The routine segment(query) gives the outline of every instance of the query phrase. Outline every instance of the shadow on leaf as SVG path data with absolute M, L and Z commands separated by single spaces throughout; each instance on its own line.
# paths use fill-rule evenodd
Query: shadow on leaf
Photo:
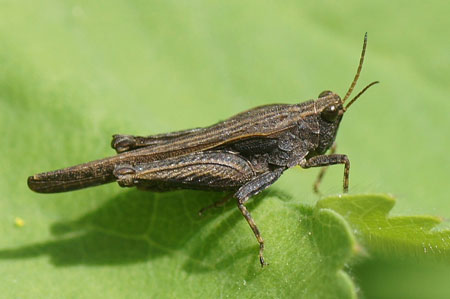
M 225 207 L 208 210 L 203 216 L 198 216 L 198 211 L 209 204 L 222 198 L 225 194 L 221 193 L 185 190 L 165 193 L 155 193 L 130 190 L 108 201 L 97 209 L 72 221 L 54 223 L 51 227 L 51 231 L 55 239 L 12 249 L 6 249 L 0 250 L 0 259 L 22 259 L 48 255 L 55 266 L 67 266 L 83 264 L 88 265 L 112 265 L 134 263 L 151 260 L 176 253 L 180 249 L 187 253 L 188 257 L 185 267 L 186 271 L 201 271 L 224 268 L 236 262 L 235 256 L 244 257 L 251 255 L 253 259 L 257 254 L 257 243 L 250 244 L 231 256 L 220 253 L 222 259 L 218 260 L 208 253 L 214 250 L 219 238 L 230 229 L 239 221 L 245 221 L 234 204 L 228 203 Z M 201 244 L 197 244 L 191 249 L 185 250 L 184 246 L 212 220 L 218 221 L 213 230 L 207 233 Z M 268 190 L 252 200 L 248 205 L 250 209 L 254 208 Z

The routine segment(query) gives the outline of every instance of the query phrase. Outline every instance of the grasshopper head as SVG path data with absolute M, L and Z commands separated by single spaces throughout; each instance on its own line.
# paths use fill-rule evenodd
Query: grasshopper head
M 320 115 L 321 120 L 328 123 L 339 123 L 345 111 L 345 109 L 343 105 L 343 101 L 341 100 L 340 96 L 330 91 L 324 91 L 320 93 L 318 98 L 316 101 L 315 106 L 317 114 Z
M 315 111 L 317 116 L 317 120 L 320 128 L 320 135 L 318 147 L 316 149 L 316 154 L 322 154 L 326 152 L 332 145 L 335 139 L 339 125 L 343 116 L 345 109 L 343 105 L 343 101 L 341 100 L 340 96 L 330 91 L 325 91 L 320 94 L 318 99 L 315 102 Z
M 318 147 L 316 151 L 319 155 L 324 153 L 333 145 L 340 122 L 344 114 L 351 105 L 369 88 L 373 85 L 379 83 L 377 80 L 369 84 L 364 88 L 344 106 L 345 102 L 350 96 L 358 80 L 363 64 L 367 42 L 367 34 L 366 32 L 364 39 L 363 47 L 359 64 L 356 74 L 353 81 L 344 98 L 342 99 L 336 94 L 330 91 L 323 91 L 315 102 L 315 107 L 320 128 L 320 138 Z

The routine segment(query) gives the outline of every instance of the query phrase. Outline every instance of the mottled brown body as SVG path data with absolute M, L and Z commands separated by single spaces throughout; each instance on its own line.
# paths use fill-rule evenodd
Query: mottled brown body
M 28 178 L 28 186 L 34 191 L 44 193 L 64 192 L 116 181 L 123 187 L 135 186 L 142 189 L 154 191 L 165 191 L 177 189 L 226 190 L 233 192 L 233 197 L 237 199 L 238 207 L 253 231 L 260 245 L 260 263 L 265 264 L 263 256 L 264 242 L 255 223 L 245 206 L 245 202 L 252 196 L 262 191 L 276 181 L 286 169 L 298 165 L 304 168 L 326 166 L 336 164 L 344 164 L 344 192 L 348 190 L 348 179 L 350 163 L 346 155 L 334 154 L 325 155 L 326 151 L 333 145 L 340 122 L 346 109 L 369 87 L 378 82 L 373 82 L 365 88 L 344 107 L 345 102 L 356 84 L 362 66 L 367 40 L 366 34 L 359 67 L 353 83 L 343 100 L 336 94 L 330 91 L 321 92 L 318 99 L 296 104 L 278 104 L 256 107 L 208 127 L 145 137 L 126 135 L 114 135 L 111 145 L 119 153 L 114 156 L 59 170 L 34 175 Z M 314 187 L 318 187 L 319 180 Z

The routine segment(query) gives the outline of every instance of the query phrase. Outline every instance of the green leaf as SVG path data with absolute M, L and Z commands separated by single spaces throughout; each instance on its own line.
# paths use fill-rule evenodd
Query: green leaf
M 55 285 L 54 290 L 57 297 L 75 292 L 88 296 L 105 293 L 114 297 L 132 296 L 142 292 L 151 297 L 166 296 L 174 297 L 257 296 L 294 296 L 298 294 L 308 297 L 333 297 L 336 293 L 341 298 L 354 298 L 355 292 L 352 280 L 341 270 L 352 255 L 355 243 L 349 227 L 342 217 L 330 210 L 317 210 L 284 203 L 269 193 L 256 199 L 256 204 L 249 205 L 266 239 L 266 258 L 271 264 L 261 270 L 257 257 L 258 247 L 249 227 L 234 205 L 202 217 L 197 216 L 196 212 L 212 199 L 218 200 L 220 195 L 203 192 L 175 192 L 158 195 L 136 191 L 130 191 L 106 201 L 103 205 L 72 221 L 58 222 L 51 226 L 52 238 L 35 242 L 25 242 L 24 246 L 0 250 L 0 259 L 14 270 L 7 275 L 4 287 L 13 275 L 22 282 L 20 288 L 9 285 L 10 294 L 18 294 L 22 297 L 43 296 L 47 292 L 46 288 L 35 287 L 31 292 L 22 286 L 37 283 L 26 279 L 32 274 L 27 268 L 15 269 L 14 264 L 35 264 L 34 268 L 44 272 L 47 279 L 51 279 Z M 91 281 L 83 279 L 80 285 L 66 280 L 73 275 L 90 275 L 97 278 Z M 28 229 L 26 225 L 20 229 L 14 228 L 18 236 Z M 104 290 L 105 284 L 113 289 Z
M 350 192 L 391 192 L 397 196 L 395 215 L 426 214 L 448 217 L 450 213 L 448 194 L 449 139 L 447 129 L 450 125 L 449 110 L 450 51 L 446 48 L 448 35 L 442 34 L 442 28 L 449 28 L 448 3 L 444 1 L 427 2 L 426 14 L 422 3 L 350 1 L 324 3 L 293 1 L 278 2 L 248 1 L 207 2 L 203 1 L 90 1 L 52 0 L 28 1 L 5 0 L 0 3 L 0 276 L 0 290 L 3 297 L 38 298 L 85 297 L 311 297 L 353 297 L 355 289 L 376 289 L 387 282 L 375 279 L 359 280 L 366 272 L 360 270 L 355 278 L 355 261 L 350 258 L 361 246 L 368 246 L 360 233 L 352 236 L 352 222 L 331 209 L 313 208 L 318 198 L 310 190 L 318 170 L 289 171 L 265 194 L 250 204 L 250 210 L 266 241 L 266 258 L 270 265 L 262 270 L 258 263 L 256 242 L 248 226 L 235 207 L 229 206 L 198 218 L 195 212 L 223 195 L 188 191 L 158 194 L 126 190 L 110 185 L 65 194 L 43 195 L 33 193 L 26 186 L 26 176 L 112 155 L 110 136 L 116 133 L 147 135 L 208 125 L 255 106 L 277 102 L 298 103 L 315 97 L 323 90 L 333 90 L 342 96 L 350 85 L 359 57 L 364 31 L 370 32 L 364 68 L 355 92 L 368 82 L 379 80 L 383 83 L 370 90 L 346 113 L 338 134 L 338 151 L 348 155 L 352 163 Z M 417 240 L 394 248 L 385 235 L 377 235 L 372 251 L 392 255 L 442 256 L 417 246 Z M 322 185 L 322 192 L 333 194 L 341 191 L 342 167 L 331 167 Z M 441 289 L 446 271 L 436 271 L 434 290 Z M 404 268 L 411 274 L 417 264 L 413 257 Z M 434 238 L 425 230 L 421 239 Z M 388 277 L 380 267 L 378 277 Z M 386 266 L 388 273 L 399 273 Z
M 406 258 L 410 257 L 443 260 L 450 261 L 450 230 L 439 230 L 435 228 L 443 221 L 440 218 L 432 216 L 388 216 L 396 201 L 392 196 L 386 195 L 351 195 L 330 197 L 320 200 L 317 204 L 317 209 L 326 208 L 331 209 L 342 215 L 351 225 L 357 237 L 367 248 L 371 254 L 401 258 Z
M 359 253 L 365 255 L 364 259 L 354 260 L 351 268 L 352 273 L 356 278 L 364 296 L 368 298 L 384 298 L 388 297 L 397 298 L 403 297 L 414 298 L 448 298 L 450 294 L 450 287 L 447 282 L 450 275 L 450 230 L 439 228 L 441 218 L 430 216 L 390 216 L 389 214 L 396 201 L 392 196 L 379 194 L 368 194 L 364 195 L 351 195 L 328 197 L 317 202 L 316 209 L 331 209 L 346 219 L 360 245 Z

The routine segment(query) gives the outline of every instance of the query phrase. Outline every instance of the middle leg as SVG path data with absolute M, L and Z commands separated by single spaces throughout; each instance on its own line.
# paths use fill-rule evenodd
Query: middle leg
M 271 185 L 280 177 L 284 170 L 284 168 L 278 168 L 273 171 L 266 172 L 256 177 L 244 185 L 235 193 L 234 197 L 236 197 L 238 201 L 238 207 L 252 230 L 260 246 L 259 255 L 260 262 L 262 267 L 267 264 L 266 263 L 263 256 L 264 248 L 264 240 L 261 235 L 259 230 L 250 213 L 244 204 L 247 202 L 250 197 L 257 194 L 265 189 Z

